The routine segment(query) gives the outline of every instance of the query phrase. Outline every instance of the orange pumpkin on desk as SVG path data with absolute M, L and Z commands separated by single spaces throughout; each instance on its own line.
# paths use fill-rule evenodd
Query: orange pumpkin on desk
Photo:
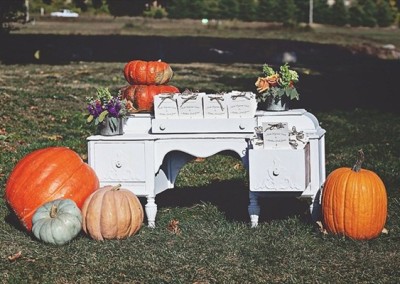
M 122 98 L 127 100 L 127 107 L 128 111 L 133 112 L 152 112 L 154 109 L 154 96 L 158 94 L 165 93 L 179 93 L 179 89 L 177 87 L 170 85 L 130 85 L 121 89 Z
M 150 61 L 134 60 L 129 62 L 125 65 L 123 73 L 125 78 L 129 84 L 134 85 L 159 85 L 166 84 L 170 81 L 173 76 L 173 71 L 169 64 L 161 61 Z

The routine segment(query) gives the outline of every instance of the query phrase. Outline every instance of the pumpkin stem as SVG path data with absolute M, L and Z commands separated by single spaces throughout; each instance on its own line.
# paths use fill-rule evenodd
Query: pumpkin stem
M 120 189 L 122 185 L 120 184 L 118 184 L 114 186 L 110 189 L 112 191 L 116 191 Z
M 56 205 L 54 204 L 53 204 L 50 210 L 50 216 L 51 218 L 55 218 L 57 216 L 57 212 L 58 210 Z
M 362 149 L 360 149 L 359 151 L 358 149 L 359 157 L 358 157 L 356 162 L 352 169 L 353 171 L 358 172 L 361 170 L 361 167 L 364 160 L 364 154 Z

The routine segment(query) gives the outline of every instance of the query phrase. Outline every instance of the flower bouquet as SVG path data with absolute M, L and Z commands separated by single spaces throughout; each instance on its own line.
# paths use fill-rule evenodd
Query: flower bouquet
M 87 104 L 87 109 L 89 113 L 87 120 L 88 123 L 93 123 L 100 128 L 100 134 L 107 135 L 122 134 L 122 119 L 127 115 L 126 106 L 126 100 L 121 98 L 120 94 L 113 96 L 110 92 L 108 88 L 98 88 L 95 96 L 87 98 L 88 106 Z
M 299 81 L 299 77 L 297 72 L 293 70 L 289 69 L 289 65 L 286 63 L 280 67 L 279 71 L 277 72 L 267 64 L 263 64 L 263 77 L 258 77 L 258 78 L 255 84 L 257 88 L 258 93 L 256 96 L 257 102 L 261 103 L 276 104 L 283 104 L 280 106 L 284 107 L 284 101 L 287 100 L 299 99 L 299 94 L 293 85 Z

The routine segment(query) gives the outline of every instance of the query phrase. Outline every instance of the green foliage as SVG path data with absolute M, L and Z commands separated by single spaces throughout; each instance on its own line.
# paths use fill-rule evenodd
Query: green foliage
M 296 26 L 298 22 L 297 13 L 297 9 L 298 9 L 294 1 L 295 0 L 279 0 L 278 3 L 277 8 L 278 9 L 273 12 L 277 14 L 277 18 L 279 22 L 284 23 L 282 24 L 286 27 L 294 27 Z
M 129 0 L 106 0 L 110 14 L 114 16 L 137 16 L 142 15 L 145 9 L 147 2 L 146 0 L 137 0 L 133 1 Z
M 372 27 L 373 27 L 377 25 L 377 21 L 375 17 L 376 17 L 377 9 L 376 2 L 375 4 L 374 0 L 363 0 L 361 5 L 362 5 L 364 13 L 363 16 L 363 26 Z
M 330 16 L 331 14 L 330 20 L 330 24 L 332 24 L 338 26 L 343 26 L 347 24 L 348 20 L 348 12 L 343 0 L 336 0 L 334 4 L 330 7 Z
M 257 0 L 238 0 L 238 14 L 237 18 L 242 20 L 245 21 L 251 21 L 256 20 Z
M 358 27 L 363 25 L 364 11 L 362 7 L 358 5 L 354 5 L 356 6 L 351 6 L 349 9 L 349 24 L 353 27 Z
M 277 11 L 278 7 L 278 0 L 260 0 L 258 1 L 257 14 L 257 19 L 261 21 L 270 22 L 279 21 L 277 14 L 273 11 Z
M 387 0 L 383 0 L 378 2 L 377 7 L 376 17 L 377 23 L 380 27 L 387 27 L 393 24 L 395 20 L 396 16 L 397 9 L 393 8 Z
M 219 19 L 234 19 L 238 17 L 239 11 L 239 4 L 237 0 L 219 0 L 218 6 L 219 14 Z
M 245 21 L 277 22 L 282 24 L 286 27 L 296 27 L 300 22 L 309 23 L 309 0 L 299 0 L 182 0 L 160 1 L 154 7 L 154 2 L 146 0 L 94 0 L 90 1 L 76 0 L 69 2 L 62 0 L 30 0 L 30 7 L 32 12 L 39 13 L 40 9 L 44 8 L 46 13 L 63 8 L 68 8 L 82 13 L 97 14 L 110 14 L 114 16 L 143 16 L 158 19 L 168 17 L 172 19 L 201 19 L 206 18 L 211 20 L 234 19 Z M 377 26 L 386 27 L 395 23 L 398 11 L 396 4 L 393 0 L 370 0 L 352 1 L 350 7 L 345 7 L 344 0 L 335 1 L 333 5 L 329 6 L 326 0 L 313 0 L 313 22 L 341 26 L 348 24 L 355 26 Z
M 168 16 L 168 14 L 165 8 L 160 5 L 151 5 L 150 8 L 146 9 L 143 13 L 144 18 L 145 17 L 148 17 L 156 19 L 160 19 L 164 18 Z
M 332 18 L 330 6 L 326 3 L 328 2 L 324 0 L 313 0 L 314 4 L 313 7 L 315 8 L 313 9 L 314 13 L 313 14 L 314 22 L 319 23 L 326 24 L 330 23 Z
M 207 8 L 204 1 L 202 0 L 195 0 L 191 1 L 185 0 L 173 0 L 168 4 L 167 8 L 168 14 L 170 18 L 180 19 L 191 18 L 196 19 L 200 19 L 208 16 Z

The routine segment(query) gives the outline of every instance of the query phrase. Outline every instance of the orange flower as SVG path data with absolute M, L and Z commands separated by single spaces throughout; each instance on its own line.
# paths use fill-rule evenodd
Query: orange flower
M 266 77 L 266 78 L 271 87 L 277 86 L 278 85 L 279 75 L 280 74 L 275 74 L 271 75 Z
M 261 93 L 267 90 L 271 87 L 278 86 L 279 76 L 278 74 L 274 74 L 266 77 L 258 77 L 258 78 L 255 84 L 256 87 L 258 92 Z
M 257 91 L 260 93 L 261 93 L 269 89 L 270 86 L 268 82 L 267 77 L 258 77 L 257 82 L 256 80 L 255 86 L 257 87 Z

